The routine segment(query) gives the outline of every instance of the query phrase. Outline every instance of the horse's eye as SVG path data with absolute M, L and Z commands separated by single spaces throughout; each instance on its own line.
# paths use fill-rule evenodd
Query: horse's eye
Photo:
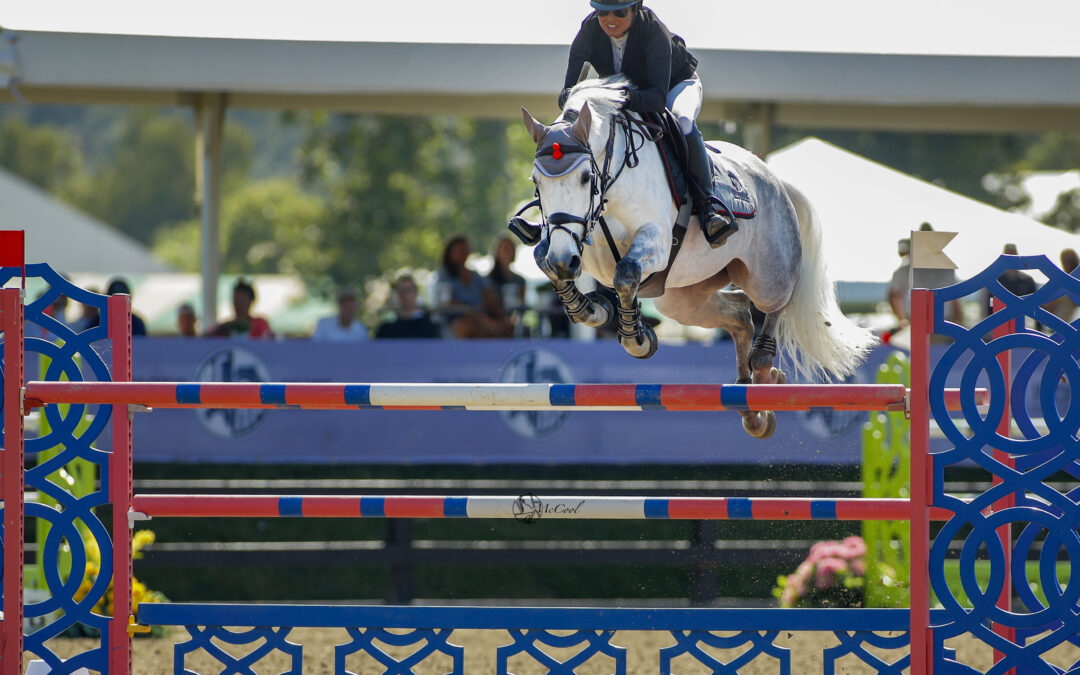
M 581 174 L 581 181 L 582 185 L 587 184 L 591 181 L 591 176 L 590 172 L 586 171 Z

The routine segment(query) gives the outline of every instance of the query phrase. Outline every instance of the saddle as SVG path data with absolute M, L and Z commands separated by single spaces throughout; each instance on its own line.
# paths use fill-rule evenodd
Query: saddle
M 688 198 L 688 153 L 685 140 L 677 121 L 670 111 L 666 109 L 662 114 L 652 113 L 645 115 L 648 121 L 662 128 L 662 135 L 657 145 L 674 202 L 680 208 Z M 711 152 L 712 172 L 712 194 L 721 204 L 721 211 L 725 210 L 736 218 L 749 219 L 754 217 L 756 210 L 754 198 L 744 186 L 735 169 L 723 156 L 720 149 L 706 142 L 707 149 Z
M 650 113 L 645 115 L 646 121 L 661 129 L 660 137 L 655 144 L 660 155 L 671 194 L 679 213 L 672 229 L 672 245 L 666 268 L 644 279 L 639 287 L 638 296 L 644 298 L 658 297 L 664 293 L 668 274 L 685 238 L 686 230 L 693 205 L 690 190 L 687 144 L 677 121 L 670 111 L 665 109 L 662 114 Z M 720 201 L 720 211 L 725 210 L 736 218 L 745 219 L 753 218 L 756 212 L 753 198 L 745 188 L 735 172 L 722 157 L 720 149 L 706 143 L 706 147 L 712 152 L 712 198 Z

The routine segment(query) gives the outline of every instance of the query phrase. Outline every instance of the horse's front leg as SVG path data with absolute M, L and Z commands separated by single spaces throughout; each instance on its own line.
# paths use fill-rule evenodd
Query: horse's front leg
M 665 234 L 658 225 L 650 223 L 640 228 L 635 235 L 629 251 L 616 266 L 613 281 L 614 289 L 619 298 L 618 317 L 618 338 L 625 350 L 632 356 L 643 359 L 651 357 L 657 351 L 658 341 L 654 331 L 643 324 L 637 295 L 642 279 L 666 266 L 670 243 L 665 241 Z
M 605 298 L 596 293 L 581 294 L 574 282 L 560 279 L 547 262 L 546 258 L 549 242 L 544 238 L 534 249 L 534 257 L 539 268 L 549 278 L 556 294 L 560 299 L 568 318 L 575 323 L 582 323 L 591 327 L 597 327 L 605 325 L 613 315 L 614 310 L 609 301 Z

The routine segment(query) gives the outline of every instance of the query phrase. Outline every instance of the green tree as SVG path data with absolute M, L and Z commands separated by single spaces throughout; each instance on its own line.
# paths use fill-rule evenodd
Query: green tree
M 84 170 L 84 162 L 77 139 L 71 133 L 54 126 L 32 126 L 19 117 L 9 116 L 0 121 L 0 166 L 49 192 L 58 192 L 63 186 L 80 177 Z
M 197 215 L 194 157 L 194 130 L 190 114 L 175 114 L 151 108 L 136 108 L 115 123 L 109 158 L 99 170 L 69 184 L 64 191 L 71 202 L 141 242 L 150 243 L 160 229 L 175 223 L 188 220 Z M 251 154 L 252 140 L 242 128 L 230 124 L 226 130 L 223 157 L 224 191 L 239 184 L 246 176 Z
M 414 118 L 382 116 L 313 114 L 307 118 L 308 133 L 300 151 L 302 174 L 307 185 L 328 197 L 328 212 L 324 234 L 334 257 L 327 271 L 334 281 L 350 283 L 404 266 L 434 267 L 439 257 L 443 241 L 454 233 L 466 234 L 477 247 L 485 247 L 503 227 L 511 207 L 532 192 L 527 173 L 532 149 L 521 125 L 506 121 L 444 117 Z
M 231 192 L 224 200 L 219 231 L 223 272 L 241 274 L 274 273 L 293 274 L 317 283 L 325 277 L 332 257 L 321 224 L 325 217 L 325 208 L 320 198 L 303 192 L 292 180 L 278 178 L 251 183 Z M 155 241 L 154 252 L 162 259 L 183 270 L 194 272 L 200 269 L 200 257 L 192 254 L 201 249 L 201 222 L 194 219 L 160 231 Z

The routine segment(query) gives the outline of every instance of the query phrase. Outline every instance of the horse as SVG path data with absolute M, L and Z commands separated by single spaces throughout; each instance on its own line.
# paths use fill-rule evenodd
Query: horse
M 760 158 L 732 143 L 710 142 L 757 200 L 756 214 L 716 249 L 707 242 L 694 215 L 690 220 L 677 255 L 669 267 L 677 209 L 670 192 L 655 139 L 641 132 L 640 116 L 622 111 L 630 84 L 622 75 L 581 82 L 571 90 L 560 116 L 548 127 L 522 108 L 524 123 L 537 147 L 532 173 L 543 222 L 534 226 L 535 262 L 550 280 L 571 320 L 593 327 L 603 326 L 617 314 L 619 342 L 632 357 L 649 358 L 658 348 L 657 336 L 642 320 L 638 292 L 644 278 L 667 270 L 666 282 L 654 306 L 664 316 L 686 326 L 724 329 L 735 341 L 738 383 L 773 384 L 786 382 L 788 376 L 773 363 L 792 364 L 795 375 L 813 379 L 844 379 L 853 373 L 877 340 L 841 313 L 822 253 L 820 223 L 806 195 L 774 174 Z M 768 438 L 777 425 L 773 411 L 742 411 L 744 429 L 753 437 Z M 617 308 L 598 293 L 581 294 L 574 282 L 583 271 L 617 294 Z M 766 315 L 756 341 L 750 302 Z M 594 228 L 603 218 L 604 237 L 597 237 Z

